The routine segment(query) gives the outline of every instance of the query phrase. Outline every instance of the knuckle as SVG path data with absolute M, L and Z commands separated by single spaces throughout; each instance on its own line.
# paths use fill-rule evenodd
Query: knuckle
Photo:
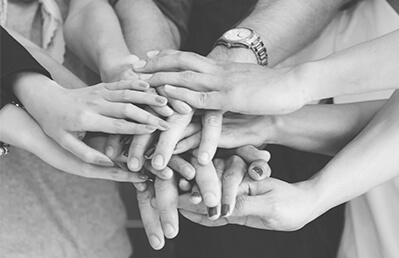
M 126 128 L 127 125 L 127 121 L 119 119 L 117 120 L 115 120 L 114 123 L 113 122 L 115 128 L 121 130 L 125 128 Z
M 197 99 L 196 100 L 197 103 L 195 104 L 200 108 L 204 108 L 206 105 L 208 97 L 208 94 L 205 92 L 200 92 Z
M 149 191 L 146 191 L 142 192 L 138 192 L 137 195 L 137 200 L 139 205 L 144 205 L 150 202 L 151 200 L 151 195 Z
M 225 172 L 223 175 L 223 181 L 226 182 L 230 182 L 235 181 L 236 177 L 234 173 L 230 172 Z
M 125 102 L 129 101 L 130 97 L 128 96 L 130 96 L 129 91 L 125 90 L 122 90 L 119 92 L 120 98 L 122 101 L 127 101 Z
M 194 76 L 194 72 L 190 71 L 184 71 L 180 73 L 180 79 L 184 82 L 189 82 L 193 80 Z

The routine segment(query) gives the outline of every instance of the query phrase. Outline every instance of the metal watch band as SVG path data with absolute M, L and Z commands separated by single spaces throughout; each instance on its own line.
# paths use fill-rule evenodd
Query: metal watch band
M 259 35 L 258 35 L 254 32 L 252 33 L 254 33 L 256 37 L 255 41 L 251 43 L 250 47 L 254 52 L 255 54 L 259 65 L 266 66 L 268 65 L 268 55 L 267 50 Z

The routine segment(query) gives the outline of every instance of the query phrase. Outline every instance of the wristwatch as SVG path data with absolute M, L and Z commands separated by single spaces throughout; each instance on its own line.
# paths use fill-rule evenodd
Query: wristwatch
M 223 45 L 229 48 L 238 48 L 242 47 L 251 49 L 254 53 L 257 59 L 258 64 L 264 66 L 268 66 L 268 55 L 267 50 L 263 42 L 258 34 L 254 31 L 248 28 L 242 27 L 237 27 L 227 31 L 216 41 L 215 46 L 219 45 Z

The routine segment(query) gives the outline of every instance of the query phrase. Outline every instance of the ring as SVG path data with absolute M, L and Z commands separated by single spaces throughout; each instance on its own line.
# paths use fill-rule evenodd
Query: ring
M 9 153 L 9 149 L 10 145 L 6 144 L 5 145 L 4 143 L 0 145 L 0 156 L 3 156 L 8 154 Z

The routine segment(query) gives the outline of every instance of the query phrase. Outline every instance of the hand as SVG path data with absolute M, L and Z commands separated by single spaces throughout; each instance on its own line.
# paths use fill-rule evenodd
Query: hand
M 111 82 L 115 82 L 123 80 L 138 80 L 139 75 L 133 71 L 133 64 L 139 60 L 138 56 L 133 55 L 129 55 L 124 58 L 108 58 L 104 60 L 107 63 L 103 63 L 100 68 L 100 76 L 102 81 L 110 83 Z
M 213 221 L 208 219 L 206 215 L 206 208 L 190 204 L 188 195 L 181 196 L 179 200 L 179 206 L 181 214 L 190 220 L 205 226 L 221 226 L 227 224 L 237 224 L 255 228 L 271 230 L 290 231 L 298 230 L 323 213 L 318 210 L 318 197 L 311 181 L 307 181 L 291 184 L 285 182 L 277 179 L 267 178 L 262 181 L 252 181 L 247 177 L 240 186 L 236 200 L 235 208 L 229 217 L 223 217 Z
M 112 165 L 108 157 L 101 153 L 90 148 L 77 138 L 77 134 L 82 138 L 86 131 L 96 131 L 117 134 L 143 134 L 152 132 L 158 129 L 165 130 L 170 127 L 166 122 L 155 116 L 130 103 L 164 106 L 167 101 L 164 97 L 156 96 L 142 92 L 149 87 L 145 83 L 138 81 L 122 81 L 115 83 L 101 83 L 91 87 L 71 90 L 65 89 L 42 75 L 34 74 L 22 74 L 15 82 L 14 91 L 27 110 L 35 119 L 47 134 L 63 147 L 86 162 L 104 165 Z M 139 122 L 126 121 L 126 119 Z
M 193 53 L 181 52 L 163 56 L 161 51 L 159 56 L 147 59 L 146 63 L 134 68 L 136 72 L 155 73 L 151 78 L 147 74 L 144 79 L 155 87 L 167 84 L 165 91 L 169 97 L 179 99 L 194 107 L 202 109 L 211 109 L 236 112 L 238 113 L 258 115 L 283 114 L 292 112 L 298 109 L 308 102 L 307 95 L 302 80 L 299 67 L 293 67 L 269 69 L 258 65 L 219 61 L 213 60 Z M 169 85 L 179 86 L 174 87 Z
M 58 169 L 68 173 L 88 178 L 94 178 L 105 179 L 114 181 L 139 183 L 147 181 L 147 176 L 122 170 L 115 167 L 106 167 L 89 164 L 84 162 L 61 147 L 43 132 L 39 125 L 22 109 L 11 105 L 7 105 L 0 110 L 0 120 L 2 125 L 0 128 L 0 140 L 32 153 L 50 165 Z

